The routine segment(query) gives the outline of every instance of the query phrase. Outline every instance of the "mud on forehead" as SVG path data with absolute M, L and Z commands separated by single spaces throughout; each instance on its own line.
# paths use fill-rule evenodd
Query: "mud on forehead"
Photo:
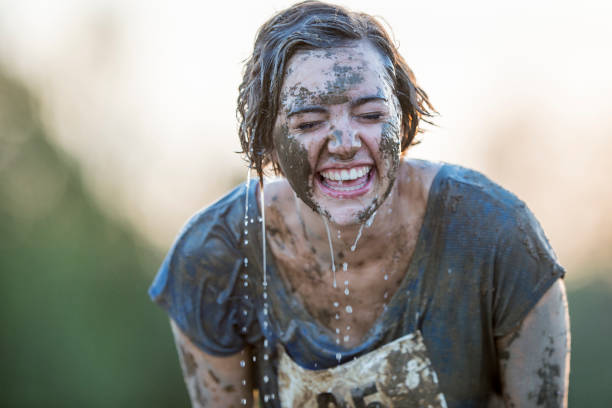
M 299 51 L 291 59 L 285 77 L 280 100 L 280 109 L 288 114 L 296 106 L 321 104 L 328 105 L 345 103 L 349 101 L 347 92 L 366 81 L 365 71 L 377 72 L 377 77 L 389 86 L 383 89 L 376 85 L 374 95 L 384 98 L 388 97 L 392 87 L 380 54 L 376 49 L 366 44 L 377 56 L 378 63 L 368 62 L 368 53 L 364 51 L 364 46 L 360 45 L 353 47 L 348 47 Z M 307 71 L 315 72 L 316 70 L 321 71 L 326 79 L 323 83 L 309 83 Z

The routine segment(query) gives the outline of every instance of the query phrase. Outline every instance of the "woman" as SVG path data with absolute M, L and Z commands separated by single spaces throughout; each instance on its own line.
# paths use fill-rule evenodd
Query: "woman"
M 261 27 L 240 88 L 238 111 L 241 117 L 240 135 L 243 151 L 261 182 L 249 181 L 192 218 L 173 245 L 150 291 L 152 298 L 168 310 L 193 406 L 250 406 L 255 387 L 264 406 L 447 407 L 489 406 L 504 400 L 507 406 L 566 405 L 569 368 L 569 332 L 562 270 L 537 221 L 520 200 L 479 173 L 456 166 L 409 159 L 404 156 L 418 130 L 419 119 L 431 117 L 432 105 L 382 27 L 370 16 L 319 2 L 303 2 L 279 13 Z M 263 183 L 263 168 L 268 165 L 282 177 Z

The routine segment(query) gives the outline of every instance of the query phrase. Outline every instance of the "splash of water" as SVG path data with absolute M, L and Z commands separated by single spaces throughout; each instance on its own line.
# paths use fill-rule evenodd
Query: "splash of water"
M 262 233 L 262 251 L 263 273 L 263 281 L 264 291 L 267 286 L 267 273 L 266 250 L 266 234 L 265 211 L 265 203 L 264 184 L 263 179 L 260 182 L 260 197 Z
M 350 248 L 351 252 L 354 252 L 357 246 L 357 244 L 362 234 L 364 226 L 370 228 L 374 220 L 374 218 L 377 212 L 375 210 L 374 212 L 370 217 L 365 223 L 361 225 L 354 243 Z
M 327 234 L 330 250 L 331 258 L 331 262 L 333 277 L 333 288 L 337 288 L 336 274 L 336 270 L 334 257 L 334 253 L 332 244 L 330 231 L 329 224 L 326 217 L 322 215 Z
M 356 248 L 358 242 L 362 234 L 363 229 L 365 224 L 363 224 L 361 225 L 354 243 L 350 248 L 351 252 L 354 252 Z

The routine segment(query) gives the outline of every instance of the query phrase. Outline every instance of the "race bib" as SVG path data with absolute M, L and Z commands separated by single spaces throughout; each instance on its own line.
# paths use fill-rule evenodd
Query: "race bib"
M 380 348 L 342 365 L 324 370 L 309 370 L 297 365 L 287 354 L 281 345 L 279 352 L 280 357 L 278 369 L 279 395 L 282 407 L 311 407 L 315 408 L 326 407 L 382 408 L 401 407 L 447 407 L 444 395 L 439 392 L 437 376 L 427 355 L 427 351 L 420 332 L 417 331 L 387 344 Z

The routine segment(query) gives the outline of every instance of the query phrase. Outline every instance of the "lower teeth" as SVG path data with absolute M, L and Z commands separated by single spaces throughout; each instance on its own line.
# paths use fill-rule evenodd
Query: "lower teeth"
M 368 181 L 364 181 L 364 182 L 358 185 L 354 186 L 335 186 L 333 187 L 326 183 L 328 188 L 338 191 L 346 192 L 349 191 L 353 191 L 361 188 L 365 186 L 367 182 Z

